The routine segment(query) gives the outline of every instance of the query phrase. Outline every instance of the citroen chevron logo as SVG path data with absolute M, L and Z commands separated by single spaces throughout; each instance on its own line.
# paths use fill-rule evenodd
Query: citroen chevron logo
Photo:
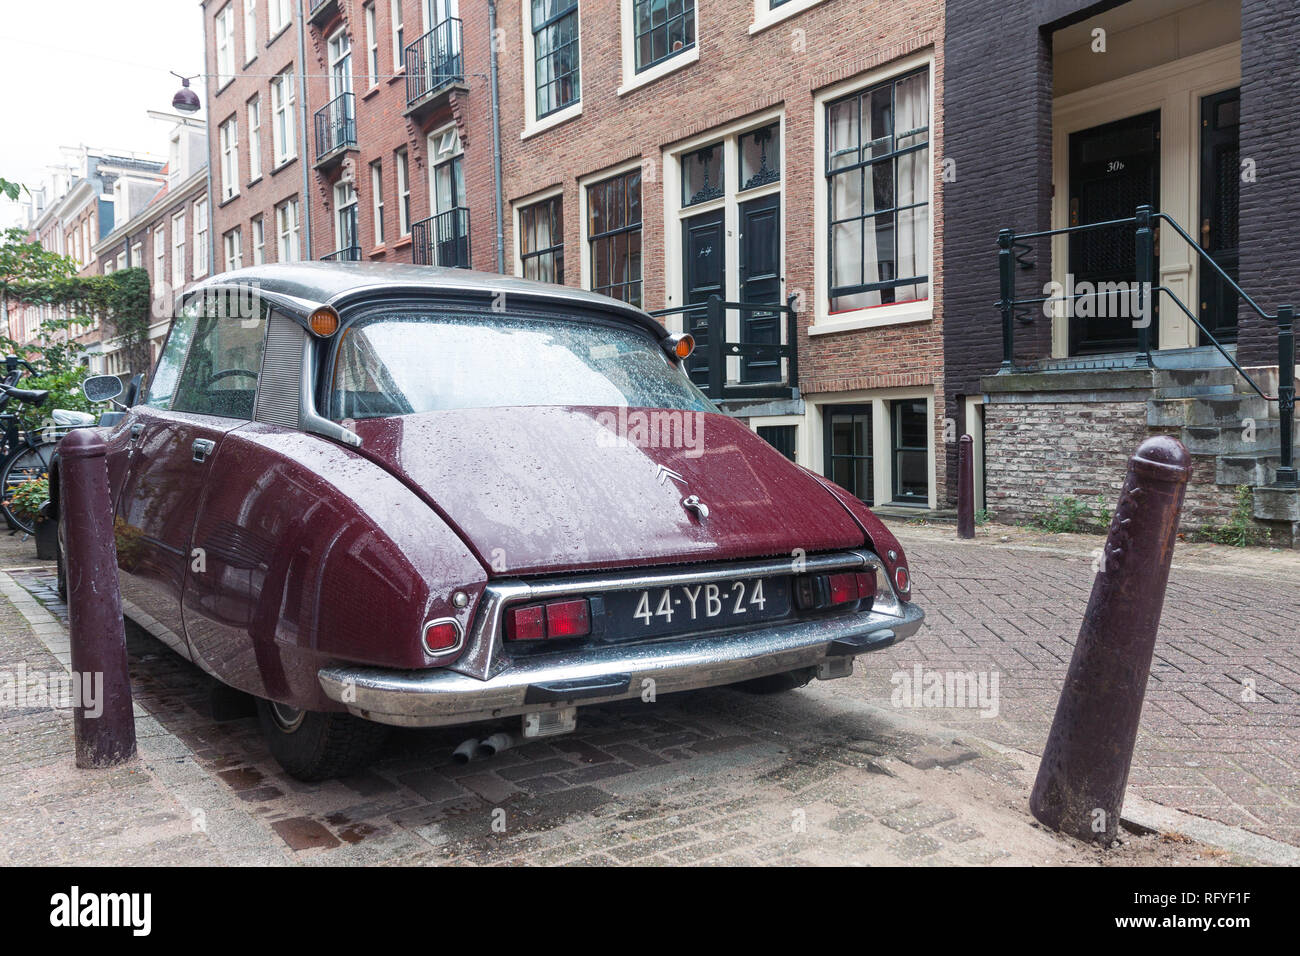
M 673 470 L 659 464 L 657 474 L 657 480 L 659 484 L 664 485 L 671 479 L 686 484 L 686 479 L 681 475 Z

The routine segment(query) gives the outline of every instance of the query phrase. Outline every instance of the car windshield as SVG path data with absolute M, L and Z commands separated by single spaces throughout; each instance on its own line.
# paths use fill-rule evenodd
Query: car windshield
M 650 335 L 636 330 L 577 320 L 487 314 L 470 315 L 406 309 L 363 318 L 347 327 L 339 343 L 330 406 L 333 419 L 374 418 L 441 410 L 517 406 L 620 406 L 712 412 L 715 408 Z

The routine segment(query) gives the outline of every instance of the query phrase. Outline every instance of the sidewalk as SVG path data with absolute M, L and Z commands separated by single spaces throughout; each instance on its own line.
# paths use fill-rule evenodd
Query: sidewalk
M 1276 847 L 1244 845 L 1229 851 L 1175 837 L 1126 835 L 1123 847 L 1104 852 L 1039 829 L 1025 810 L 1035 766 L 1025 754 L 987 743 L 974 732 L 949 732 L 914 713 L 891 711 L 887 698 L 863 699 L 860 674 L 885 670 L 869 660 L 858 676 L 771 698 L 724 690 L 593 709 L 580 714 L 578 733 L 514 748 L 490 760 L 455 766 L 450 751 L 467 736 L 487 736 L 501 725 L 434 731 L 398 731 L 373 769 L 347 780 L 307 786 L 287 778 L 269 758 L 252 719 L 215 724 L 206 713 L 207 677 L 149 637 L 129 638 L 141 757 L 112 772 L 74 769 L 70 717 L 65 713 L 0 710 L 0 860 L 7 862 L 162 863 L 455 864 L 886 864 L 1211 865 L 1268 860 Z M 67 646 L 51 572 L 5 543 L 0 554 L 0 630 L 0 669 L 55 667 Z M 1177 814 L 1156 829 L 1180 829 Z

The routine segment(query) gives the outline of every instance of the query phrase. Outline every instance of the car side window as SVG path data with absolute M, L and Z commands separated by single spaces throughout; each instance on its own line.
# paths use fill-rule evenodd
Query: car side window
M 249 420 L 253 419 L 258 381 L 261 369 L 267 326 L 267 308 L 258 301 L 251 310 L 232 311 L 218 306 L 200 309 L 193 337 L 172 405 L 174 410 Z
M 175 317 L 148 389 L 148 396 L 144 403 L 151 408 L 170 409 L 175 393 L 177 384 L 192 342 L 198 318 L 198 306 L 192 302 L 182 308 Z

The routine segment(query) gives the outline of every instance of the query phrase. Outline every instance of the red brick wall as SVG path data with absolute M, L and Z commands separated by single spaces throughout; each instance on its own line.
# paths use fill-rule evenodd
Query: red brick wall
M 257 6 L 259 42 L 258 57 L 245 67 L 242 4 L 236 0 L 235 50 L 236 76 L 227 87 L 208 94 L 212 126 L 209 152 L 215 188 L 220 167 L 219 125 L 236 113 L 239 119 L 240 195 L 219 207 L 214 216 L 218 260 L 222 259 L 221 236 L 240 225 L 245 266 L 251 264 L 251 219 L 265 216 L 268 262 L 276 261 L 274 207 L 294 195 L 302 202 L 302 257 L 318 259 L 335 250 L 334 186 L 344 174 L 353 178 L 358 198 L 358 232 L 364 259 L 411 263 L 411 241 L 399 238 L 396 149 L 407 147 L 410 175 L 411 223 L 430 216 L 431 200 L 426 159 L 428 133 L 455 121 L 464 147 L 463 166 L 471 215 L 471 255 L 474 268 L 495 269 L 488 69 L 488 36 L 486 4 L 462 3 L 465 69 L 469 91 L 448 94 L 436 109 L 414 121 L 406 116 L 406 84 L 401 62 L 394 62 L 390 0 L 375 0 L 379 82 L 370 88 L 366 60 L 365 5 L 358 0 L 338 0 L 336 13 L 328 23 L 306 25 L 307 103 L 295 87 L 299 157 L 272 174 L 271 77 L 292 65 L 300 73 L 297 21 L 267 45 L 267 2 Z M 341 27 L 351 38 L 353 87 L 358 149 L 347 153 L 344 164 L 317 171 L 314 114 L 329 102 L 327 41 Z M 262 179 L 249 186 L 249 136 L 246 103 L 255 94 L 262 96 Z M 385 244 L 375 247 L 370 164 L 380 160 L 384 194 Z M 406 45 L 417 40 L 423 31 L 420 0 L 403 0 Z M 210 0 L 205 4 L 209 73 L 215 72 L 214 20 L 223 3 Z M 310 204 L 311 249 L 306 249 L 306 204 Z M 309 165 L 310 190 L 304 197 L 302 163 Z M 309 122 L 305 143 L 301 127 L 304 108 Z

